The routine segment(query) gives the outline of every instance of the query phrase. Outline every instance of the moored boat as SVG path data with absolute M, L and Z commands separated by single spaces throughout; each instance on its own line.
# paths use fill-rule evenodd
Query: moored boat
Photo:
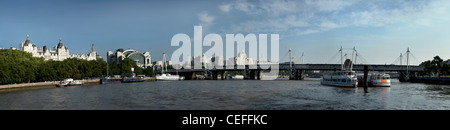
M 177 75 L 172 75 L 164 72 L 167 72 L 166 54 L 164 52 L 163 54 L 163 59 L 162 63 L 163 63 L 161 70 L 161 75 L 157 75 L 156 78 L 157 81 L 172 81 L 183 80 L 184 78 L 184 77 Z
M 371 75 L 370 75 L 368 79 L 369 79 L 368 84 L 369 82 L 369 86 L 380 87 L 390 87 L 391 85 L 390 76 L 389 74 L 381 73 L 376 73 Z
M 336 86 L 343 87 L 357 87 L 358 85 L 358 84 L 355 71 L 338 71 L 334 72 L 327 74 L 324 75 L 322 81 L 321 79 L 321 84 L 326 85 Z
M 74 86 L 79 86 L 83 84 L 82 82 L 77 80 L 73 80 L 72 78 L 69 78 L 65 79 L 61 81 L 57 84 L 56 85 L 57 87 L 61 87 Z
M 321 84 L 326 85 L 344 87 L 357 87 L 358 85 L 358 81 L 357 76 L 355 71 L 352 71 L 353 65 L 352 61 L 349 59 L 346 60 L 344 64 L 342 61 L 343 58 L 342 53 L 342 46 L 340 50 L 339 50 L 341 54 L 341 70 L 328 73 L 324 74 L 322 80 L 321 79 Z M 353 48 L 353 52 L 352 55 L 356 52 L 355 48 Z
M 159 81 L 171 81 L 182 80 L 182 78 L 178 75 L 164 74 L 160 74 L 162 75 L 156 76 L 156 80 Z
M 79 86 L 83 84 L 81 81 L 75 80 L 68 83 L 70 84 L 67 85 L 72 86 Z
M 232 79 L 244 79 L 244 76 L 242 75 L 236 75 L 232 76 Z
M 100 83 L 102 84 L 117 83 L 121 83 L 122 81 L 122 77 L 119 75 L 114 75 L 113 77 L 109 76 L 106 76 L 100 79 Z

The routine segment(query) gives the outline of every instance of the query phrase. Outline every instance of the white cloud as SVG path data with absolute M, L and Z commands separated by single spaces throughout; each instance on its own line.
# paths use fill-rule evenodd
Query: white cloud
M 198 19 L 200 22 L 199 24 L 204 26 L 208 26 L 212 24 L 215 19 L 214 18 L 214 17 L 208 15 L 206 12 L 203 12 L 198 14 Z
M 357 1 L 341 0 L 306 0 L 305 2 L 307 6 L 312 6 L 312 8 L 316 8 L 318 11 L 325 12 L 339 11 L 339 10 L 343 9 L 348 6 L 354 3 L 351 2 L 355 2 Z
M 251 21 L 243 22 L 239 24 L 235 24 L 231 26 L 232 31 L 237 33 L 248 32 L 269 32 L 273 33 L 278 32 L 283 32 L 287 31 L 291 28 L 301 27 L 305 27 L 309 26 L 309 23 L 303 19 L 298 17 L 294 15 L 290 15 L 283 18 L 279 18 L 269 19 L 258 21 Z
M 303 35 L 324 32 L 339 28 L 364 26 L 375 27 L 381 27 L 401 25 L 412 25 L 431 26 L 439 17 L 443 21 L 448 21 L 449 9 L 447 8 L 450 2 L 444 0 L 442 1 L 404 1 L 400 0 L 396 1 L 385 0 L 371 1 L 349 0 L 306 0 L 302 1 L 292 0 L 262 0 L 256 1 L 238 0 L 219 6 L 223 12 L 236 11 L 244 12 L 244 15 L 249 15 L 249 19 L 240 19 L 241 23 L 232 23 L 228 28 L 227 32 L 231 31 L 237 33 L 251 32 L 252 33 L 262 32 L 277 33 L 293 33 L 299 35 Z
M 245 12 L 249 14 L 256 14 L 260 12 L 256 7 L 257 6 L 253 4 L 248 2 L 245 0 L 238 0 L 234 2 L 233 5 L 234 7 L 233 8 L 237 9 L 237 10 Z
M 223 4 L 225 5 L 221 5 L 220 4 L 219 9 L 224 12 L 229 12 L 231 9 L 231 4 Z
M 302 1 L 294 0 L 261 0 L 260 3 L 261 4 L 260 6 L 262 10 L 271 16 L 278 16 L 288 14 L 296 13 L 301 11 L 305 9 L 306 8 Z
M 352 12 L 349 20 L 352 20 L 353 25 L 358 26 L 371 26 L 378 27 L 402 23 L 409 23 L 418 19 L 423 16 L 422 14 L 427 7 L 428 3 L 423 3 L 420 1 L 395 1 L 397 6 L 391 7 L 383 7 L 387 5 L 372 3 L 367 3 L 371 7 L 367 9 L 363 9 L 356 11 Z

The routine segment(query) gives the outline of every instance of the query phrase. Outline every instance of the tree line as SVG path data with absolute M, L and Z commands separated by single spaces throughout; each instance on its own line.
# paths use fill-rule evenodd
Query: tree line
M 433 76 L 446 75 L 450 75 L 450 65 L 449 63 L 445 63 L 439 56 L 435 56 L 432 60 L 428 60 L 421 63 L 420 66 L 423 66 L 424 68 L 425 73 L 428 75 Z
M 81 79 L 93 77 L 100 77 L 107 74 L 107 63 L 103 59 L 91 60 L 90 61 L 74 58 L 69 58 L 62 61 L 45 60 L 43 57 L 32 57 L 32 54 L 24 51 L 8 49 L 0 49 L 0 84 L 26 83 L 35 82 L 52 81 L 61 80 L 67 78 Z M 110 75 L 125 75 L 131 73 L 131 67 L 134 67 L 136 75 L 144 74 L 148 76 L 153 76 L 153 69 L 150 67 L 143 69 L 137 66 L 135 62 L 128 58 L 125 58 L 123 61 L 118 63 L 114 62 L 109 64 L 109 71 L 108 69 Z

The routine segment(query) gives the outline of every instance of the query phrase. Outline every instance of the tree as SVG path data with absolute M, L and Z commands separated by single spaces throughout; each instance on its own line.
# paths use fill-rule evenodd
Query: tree
M 418 66 L 420 66 L 424 67 L 424 71 L 428 74 L 431 74 L 433 72 L 431 68 L 432 64 L 431 66 L 431 62 L 432 61 L 428 60 L 424 62 L 423 62 Z
M 429 60 L 425 61 L 420 64 L 420 66 L 423 66 L 425 72 L 431 75 L 439 75 L 441 74 L 446 75 L 450 74 L 450 64 L 446 63 L 444 63 L 442 59 L 438 56 L 435 56 L 431 61 Z
M 431 69 L 435 74 L 439 74 L 439 73 L 443 66 L 443 61 L 439 56 L 435 56 L 431 62 Z
M 147 76 L 154 76 L 153 68 L 152 67 L 148 67 L 144 69 L 144 74 Z

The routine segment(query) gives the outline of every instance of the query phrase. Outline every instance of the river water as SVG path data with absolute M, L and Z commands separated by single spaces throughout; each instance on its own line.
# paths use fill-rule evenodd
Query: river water
M 369 93 L 365 94 L 363 88 L 343 88 L 320 85 L 319 79 L 306 79 L 301 81 L 278 80 L 272 81 L 246 80 L 218 80 L 214 81 L 208 80 L 181 81 L 163 82 L 151 82 L 118 84 L 92 85 L 75 87 L 28 89 L 9 91 L 0 90 L 0 109 L 52 109 L 67 109 L 84 110 L 99 109 L 103 110 L 130 109 L 171 110 L 289 110 L 336 110 L 373 109 L 377 110 L 392 109 L 410 110 L 421 109 L 443 109 L 450 110 L 450 94 L 448 85 L 433 85 L 417 83 L 402 83 L 397 80 L 392 80 L 392 87 L 377 87 L 369 88 Z

